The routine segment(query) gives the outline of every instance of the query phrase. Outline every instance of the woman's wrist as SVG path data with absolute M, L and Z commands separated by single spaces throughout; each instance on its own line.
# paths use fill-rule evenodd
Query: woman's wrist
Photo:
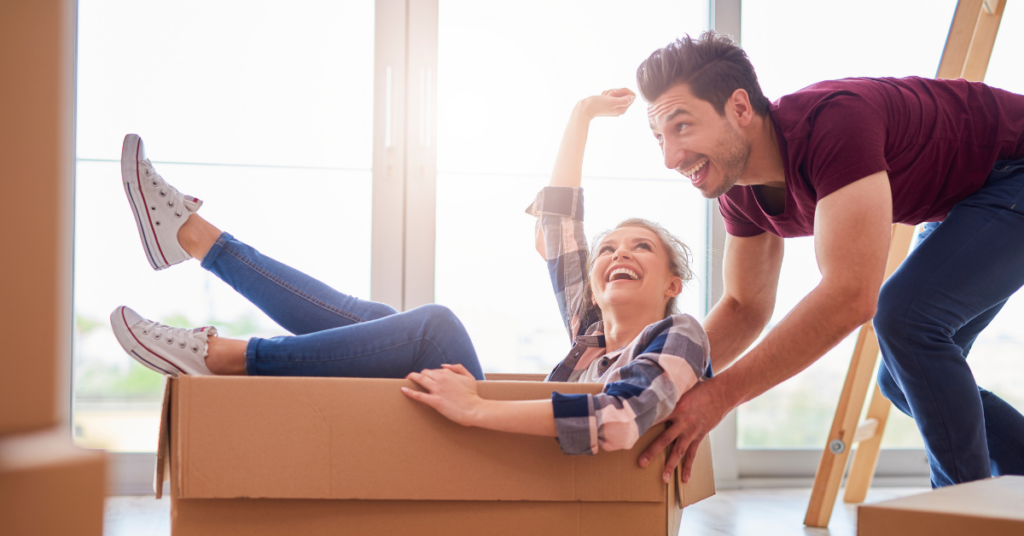
M 578 102 L 573 111 L 575 116 L 588 122 L 594 118 L 594 115 L 591 108 L 592 97 L 586 97 Z
M 486 422 L 487 416 L 487 400 L 483 399 L 478 396 L 475 396 L 470 406 L 466 411 L 464 422 L 460 423 L 466 426 L 473 426 L 480 427 L 482 422 Z

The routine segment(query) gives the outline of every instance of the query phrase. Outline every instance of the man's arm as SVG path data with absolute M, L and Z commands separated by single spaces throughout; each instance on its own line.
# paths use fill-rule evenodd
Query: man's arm
M 704 328 L 710 341 L 712 369 L 717 372 L 722 371 L 753 343 L 767 324 L 773 312 L 783 256 L 783 239 L 769 232 L 751 237 L 726 236 L 723 267 L 724 292 L 722 297 L 709 313 L 704 322 Z
M 683 473 L 686 482 L 700 442 L 734 407 L 755 397 L 807 367 L 859 326 L 873 317 L 879 290 L 883 280 L 892 220 L 891 190 L 886 172 L 879 172 L 841 188 L 818 203 L 815 219 L 815 247 L 822 280 L 761 343 L 730 368 L 685 394 L 669 419 L 674 423 L 641 456 L 640 463 L 643 467 L 670 443 L 676 441 L 665 468 L 669 476 L 685 453 Z

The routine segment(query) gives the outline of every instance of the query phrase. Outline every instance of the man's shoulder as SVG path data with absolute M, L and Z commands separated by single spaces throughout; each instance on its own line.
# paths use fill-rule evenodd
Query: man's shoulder
M 865 114 L 881 113 L 885 108 L 885 103 L 894 89 L 916 83 L 909 79 L 856 78 L 823 81 L 808 86 L 778 99 L 772 104 L 771 117 L 787 139 L 807 137 L 817 122 L 825 118 L 829 122 L 842 121 L 848 117 L 853 118 L 861 117 Z

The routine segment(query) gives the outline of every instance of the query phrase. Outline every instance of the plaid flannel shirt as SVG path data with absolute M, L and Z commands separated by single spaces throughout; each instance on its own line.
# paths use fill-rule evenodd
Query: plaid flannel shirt
M 584 279 L 589 251 L 583 231 L 583 188 L 545 187 L 526 211 L 537 218 L 537 246 L 545 258 L 560 311 L 573 345 L 569 353 L 547 377 L 547 381 L 579 382 L 586 371 L 594 367 L 605 385 L 601 393 L 596 395 L 554 393 L 552 397 L 559 445 L 565 454 L 595 454 L 600 450 L 629 449 L 650 427 L 667 419 L 681 395 L 710 374 L 708 339 L 700 324 L 690 315 L 676 314 L 648 326 L 626 347 L 609 353 L 605 347 L 602 324 L 598 319 L 596 306 L 584 300 Z

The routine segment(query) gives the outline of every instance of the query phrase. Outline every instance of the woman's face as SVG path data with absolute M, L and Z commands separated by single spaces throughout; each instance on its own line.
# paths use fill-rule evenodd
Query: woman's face
M 641 227 L 623 227 L 608 234 L 597 247 L 590 274 L 591 285 L 594 298 L 603 313 L 607 314 L 617 308 L 628 307 L 632 313 L 641 308 L 660 318 L 664 311 L 667 301 L 681 292 L 682 280 L 670 272 L 668 252 L 656 233 Z

